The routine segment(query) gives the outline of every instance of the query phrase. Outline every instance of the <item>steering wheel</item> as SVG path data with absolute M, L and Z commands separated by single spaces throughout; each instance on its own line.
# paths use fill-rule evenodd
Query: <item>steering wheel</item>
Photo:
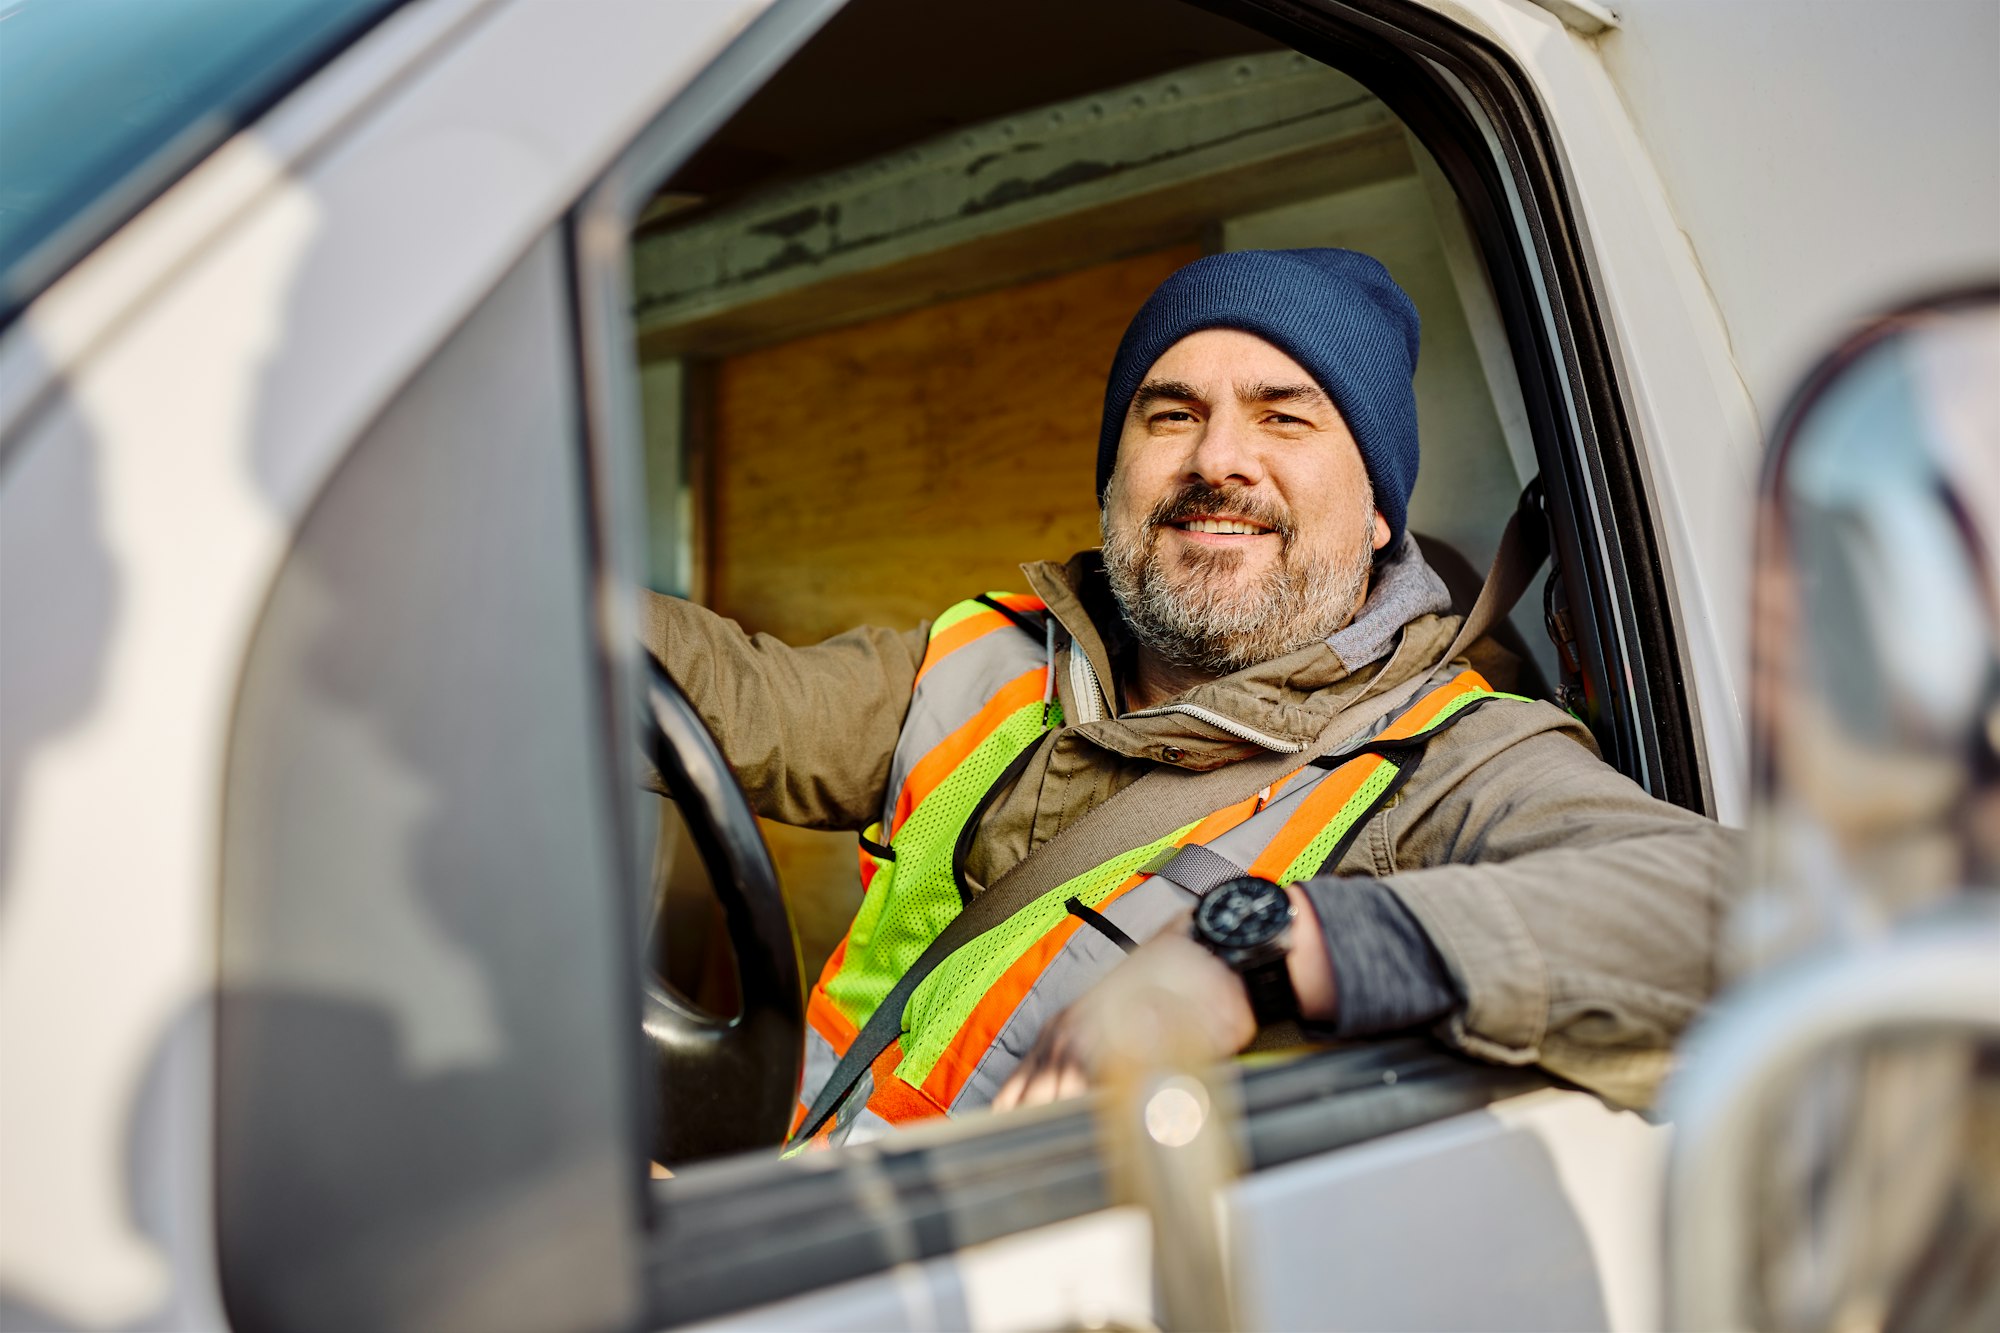
M 667 1165 L 780 1144 L 794 1113 L 803 1057 L 804 995 L 799 949 L 772 859 L 747 799 L 708 727 L 670 676 L 650 657 L 644 728 L 645 750 L 680 810 L 723 911 L 736 963 L 743 1011 L 733 1019 L 710 1014 L 671 991 L 655 973 L 658 939 L 651 940 L 642 974 L 644 1034 L 655 1098 L 653 1159 Z

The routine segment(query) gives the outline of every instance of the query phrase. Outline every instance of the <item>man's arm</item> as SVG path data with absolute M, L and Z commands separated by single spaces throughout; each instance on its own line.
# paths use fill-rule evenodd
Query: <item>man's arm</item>
M 1444 1019 L 1450 1039 L 1473 1054 L 1507 1063 L 1537 1063 L 1626 1105 L 1646 1105 L 1668 1069 L 1672 1043 L 1713 990 L 1716 943 L 1728 893 L 1740 880 L 1740 835 L 1652 798 L 1596 757 L 1580 724 L 1547 705 L 1496 703 L 1464 718 L 1425 758 L 1402 798 L 1359 838 L 1335 872 L 1291 888 L 1296 915 L 1289 970 L 1305 1017 L 1357 1038 Z M 995 1100 L 996 1110 L 1074 1094 L 1130 1030 L 1122 1015 L 1135 994 L 1163 988 L 1184 998 L 1218 1058 L 1247 1045 L 1256 1027 L 1240 978 L 1190 938 L 1184 916 L 1165 928 L 1056 1020 Z
M 1426 756 L 1400 802 L 1343 862 L 1342 871 L 1371 877 L 1414 916 L 1448 972 L 1460 1001 L 1447 1018 L 1449 1037 L 1472 1053 L 1511 1063 L 1536 1063 L 1630 1105 L 1649 1103 L 1668 1067 L 1672 1043 L 1714 990 L 1716 953 L 1725 907 L 1742 874 L 1740 835 L 1651 797 L 1596 757 L 1580 724 L 1547 704 L 1496 702 L 1463 719 Z M 1367 880 L 1328 887 L 1370 890 Z
M 733 622 L 691 602 L 647 592 L 641 606 L 642 642 L 681 686 L 712 731 L 759 815 L 807 828 L 861 830 L 879 817 L 892 756 L 927 641 L 924 627 L 903 633 L 873 628 L 855 629 L 813 646 L 796 649 L 767 634 L 749 635 Z

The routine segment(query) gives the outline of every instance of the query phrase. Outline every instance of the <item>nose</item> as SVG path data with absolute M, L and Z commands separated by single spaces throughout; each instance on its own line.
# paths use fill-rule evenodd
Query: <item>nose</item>
M 1186 468 L 1189 477 L 1216 487 L 1231 483 L 1252 488 L 1262 481 L 1265 471 L 1255 434 L 1231 412 L 1216 412 L 1204 425 L 1187 459 Z

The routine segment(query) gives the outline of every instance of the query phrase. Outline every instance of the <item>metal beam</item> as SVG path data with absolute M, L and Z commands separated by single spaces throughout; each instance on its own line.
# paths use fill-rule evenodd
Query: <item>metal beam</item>
M 789 185 L 641 237 L 634 246 L 635 317 L 649 356 L 696 352 L 716 354 L 944 297 L 1014 282 L 1193 238 L 1221 218 L 1320 195 L 1413 170 L 1396 118 L 1357 82 L 1300 55 L 1284 52 L 1219 61 L 972 127 L 857 166 Z

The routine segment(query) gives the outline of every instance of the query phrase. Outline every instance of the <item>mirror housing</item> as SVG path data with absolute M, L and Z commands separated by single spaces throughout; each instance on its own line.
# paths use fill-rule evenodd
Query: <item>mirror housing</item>
M 1666 1326 L 1725 1329 L 1826 1327 L 1892 1322 L 1919 1297 L 1911 1278 L 1967 1243 L 1946 1222 L 1966 1172 L 1965 1135 L 1981 1112 L 1973 1083 L 1985 1077 L 1971 1041 L 2000 1042 L 2000 632 L 2000 289 L 1983 289 L 1911 307 L 1865 326 L 1822 362 L 1795 397 L 1775 433 L 1764 474 L 1753 578 L 1753 881 L 1730 926 L 1723 969 L 1737 983 L 1696 1028 L 1664 1106 L 1677 1128 L 1668 1188 Z

